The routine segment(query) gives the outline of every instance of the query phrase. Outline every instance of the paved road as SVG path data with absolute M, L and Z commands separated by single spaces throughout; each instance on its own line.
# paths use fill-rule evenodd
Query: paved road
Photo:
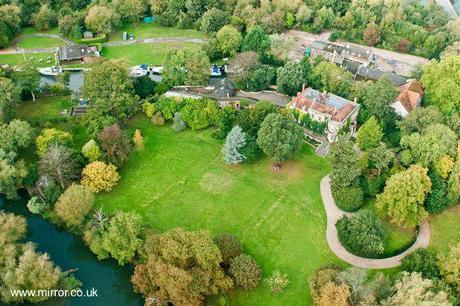
M 392 268 L 400 265 L 403 258 L 407 255 L 420 248 L 424 248 L 428 247 L 430 240 L 430 228 L 429 224 L 425 219 L 421 224 L 416 241 L 410 248 L 399 255 L 383 259 L 372 259 L 360 257 L 352 254 L 343 247 L 339 241 L 337 231 L 335 225 L 338 219 L 345 215 L 350 215 L 350 214 L 339 209 L 336 205 L 331 192 L 329 176 L 325 176 L 321 181 L 320 186 L 322 200 L 326 211 L 327 219 L 327 224 L 326 237 L 330 248 L 335 255 L 346 262 L 358 267 L 372 269 Z

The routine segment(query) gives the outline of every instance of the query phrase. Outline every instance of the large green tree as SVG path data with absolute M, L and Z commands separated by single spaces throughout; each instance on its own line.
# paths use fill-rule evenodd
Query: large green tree
M 418 107 L 411 111 L 408 116 L 398 123 L 402 135 L 409 135 L 416 132 L 423 133 L 425 129 L 429 126 L 433 124 L 440 124 L 444 123 L 444 118 L 442 114 L 439 110 L 437 106 L 432 105 L 425 107 Z
M 374 116 L 380 122 L 387 126 L 394 123 L 395 115 L 393 110 L 389 105 L 394 102 L 397 96 L 397 91 L 395 86 L 393 82 L 389 76 L 385 75 L 380 79 L 376 82 L 368 87 L 365 94 L 363 98 L 363 105 L 369 116 Z
M 20 17 L 21 9 L 19 6 L 11 4 L 4 4 L 10 2 L 3 2 L 1 3 L 5 5 L 0 5 L 0 47 L 6 47 L 14 37 L 19 30 L 20 29 L 21 19 Z
M 156 300 L 161 304 L 169 302 L 179 305 L 200 305 L 206 296 L 224 292 L 231 288 L 233 284 L 231 279 L 225 275 L 221 265 L 222 257 L 219 249 L 213 241 L 209 233 L 205 231 L 189 232 L 176 228 L 165 233 L 148 237 L 149 242 L 144 246 L 146 257 L 146 261 L 136 266 L 132 280 L 135 290 L 143 294 L 147 300 Z
M 360 127 L 357 134 L 356 141 L 360 148 L 361 149 L 366 151 L 374 148 L 378 147 L 383 137 L 383 133 L 379 123 L 373 115 L 366 122 L 366 123 Z
M 305 60 L 298 63 L 294 62 L 289 62 L 282 67 L 278 68 L 277 73 L 277 84 L 278 90 L 282 93 L 292 96 L 296 95 L 302 88 L 302 85 L 308 82 L 307 76 L 311 69 L 310 64 Z
M 419 224 L 428 214 L 423 205 L 427 194 L 431 189 L 431 182 L 427 174 L 427 169 L 421 167 L 417 165 L 412 165 L 409 169 L 395 174 L 389 178 L 382 194 L 377 195 L 377 200 L 376 204 L 377 208 L 389 216 L 392 223 L 407 227 L 413 227 Z
M 163 77 L 166 82 L 172 86 L 177 85 L 206 85 L 210 74 L 210 61 L 204 50 L 200 48 L 186 48 L 184 49 L 173 49 L 168 52 L 165 63 L 163 73 Z
M 270 47 L 270 39 L 269 34 L 265 32 L 261 26 L 254 26 L 246 35 L 243 41 L 242 46 L 242 51 L 255 51 L 260 53 L 268 51 Z
M 103 60 L 92 67 L 90 71 L 86 72 L 82 89 L 83 93 L 90 101 L 90 106 L 86 115 L 86 125 L 90 132 L 94 134 L 103 128 L 128 118 L 134 113 L 138 106 L 138 98 L 134 93 L 133 83 L 130 77 L 128 64 L 122 60 Z
M 261 125 L 259 132 L 258 131 L 257 143 L 265 154 L 274 162 L 275 168 L 279 168 L 281 163 L 292 157 L 300 148 L 303 140 L 303 130 L 295 121 L 294 117 L 290 114 L 269 114 L 264 120 Z
M 421 81 L 425 88 L 425 100 L 427 104 L 436 105 L 443 113 L 448 114 L 460 112 L 460 76 L 458 72 L 460 69 L 460 56 L 447 56 L 449 57 L 444 57 L 439 61 L 433 61 L 423 67 L 423 74 L 421 78 Z
M 239 31 L 234 27 L 230 25 L 226 25 L 219 30 L 216 35 L 217 41 L 217 45 L 222 55 L 227 56 L 234 56 L 239 51 L 242 41 L 242 37 Z
M 353 147 L 353 143 L 347 136 L 340 136 L 335 142 L 331 144 L 330 150 L 328 155 L 331 167 L 331 183 L 334 188 L 342 188 L 349 187 L 355 184 L 361 172 L 358 163 L 359 158 Z
M 19 97 L 17 89 L 11 80 L 6 78 L 0 77 L 0 122 L 8 122 L 14 118 L 16 106 L 19 100 Z

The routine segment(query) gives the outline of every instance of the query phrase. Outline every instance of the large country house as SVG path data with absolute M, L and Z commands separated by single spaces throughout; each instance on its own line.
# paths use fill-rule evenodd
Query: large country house
M 391 106 L 397 114 L 402 117 L 406 117 L 410 112 L 418 106 L 420 106 L 421 101 L 424 93 L 422 85 L 418 80 L 412 80 L 399 87 L 399 94 L 395 102 Z
M 312 120 L 327 123 L 326 132 L 326 137 L 329 142 L 332 142 L 336 140 L 338 132 L 345 127 L 349 127 L 353 134 L 356 130 L 356 120 L 359 109 L 359 104 L 330 93 L 325 93 L 309 88 L 305 88 L 295 96 L 287 106 L 289 108 L 298 110 L 302 114 L 308 114 Z

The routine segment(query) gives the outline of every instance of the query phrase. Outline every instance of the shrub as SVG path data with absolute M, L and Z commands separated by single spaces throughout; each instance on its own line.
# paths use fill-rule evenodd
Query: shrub
M 362 210 L 349 217 L 345 216 L 336 223 L 337 230 L 340 241 L 346 249 L 356 255 L 370 258 L 377 257 L 384 252 L 384 242 L 387 235 L 379 218 L 375 214 L 370 211 Z
M 99 142 L 103 153 L 104 160 L 109 163 L 112 163 L 118 166 L 122 165 L 127 159 L 131 150 L 131 144 L 129 138 L 122 131 L 118 125 L 116 124 L 104 128 L 97 136 Z
M 27 207 L 30 212 L 34 214 L 40 214 L 44 212 L 46 210 L 47 206 L 41 199 L 35 196 L 31 197 L 27 204 Z
M 36 138 L 36 144 L 38 151 L 38 155 L 44 155 L 48 149 L 52 144 L 59 145 L 68 146 L 72 144 L 72 136 L 70 133 L 56 129 L 52 128 L 50 129 L 44 129 L 42 133 Z
M 161 95 L 167 92 L 167 91 L 172 87 L 165 82 L 163 81 L 159 83 L 158 84 L 155 88 L 154 91 L 155 94 Z
M 245 254 L 241 254 L 230 261 L 230 266 L 229 271 L 230 275 L 234 278 L 236 285 L 246 290 L 252 289 L 256 288 L 261 278 L 261 272 L 260 268 L 255 261 L 250 255 Z
M 275 270 L 270 277 L 265 280 L 269 288 L 272 293 L 280 293 L 288 286 L 289 282 L 289 280 L 288 275 L 281 272 L 279 270 Z
M 97 193 L 101 191 L 110 191 L 116 184 L 120 178 L 120 177 L 116 170 L 117 170 L 116 166 L 109 164 L 108 165 L 100 161 L 96 161 L 89 164 L 83 169 L 82 173 L 82 177 L 81 184 L 90 188 L 92 191 Z
M 321 289 L 328 283 L 335 280 L 342 270 L 340 266 L 333 264 L 328 264 L 330 265 L 323 266 L 315 270 L 310 276 L 308 281 L 311 295 L 315 303 L 318 304 L 321 298 Z
M 229 264 L 231 259 L 241 254 L 242 250 L 240 242 L 236 237 L 232 235 L 227 233 L 222 233 L 224 234 L 217 235 L 214 239 L 214 241 L 220 250 L 222 257 L 222 259 L 225 264 Z
M 402 267 L 401 265 L 402 270 L 409 272 L 417 272 L 421 273 L 424 278 L 429 278 L 431 279 L 440 277 L 440 273 L 437 265 L 437 261 L 436 254 L 430 250 L 424 249 L 419 249 L 405 257 L 402 261 Z
M 345 187 L 341 188 L 333 188 L 332 192 L 334 199 L 336 203 L 339 208 L 345 211 L 350 212 L 357 210 L 363 203 L 363 197 L 364 197 L 362 189 L 359 187 Z
M 153 124 L 154 125 L 161 126 L 165 124 L 165 120 L 164 118 L 160 112 L 157 112 L 152 116 L 151 121 Z
M 133 136 L 133 140 L 135 147 L 139 150 L 143 149 L 144 147 L 144 142 L 142 134 L 140 130 L 138 129 L 136 129 Z
M 145 113 L 148 118 L 152 118 L 152 117 L 155 113 L 157 110 L 154 104 L 149 102 L 144 102 L 142 105 L 142 109 L 144 113 Z
M 69 227 L 77 227 L 81 225 L 84 219 L 88 214 L 92 208 L 95 199 L 94 195 L 91 190 L 87 187 L 81 185 L 73 184 L 60 196 L 55 206 L 56 213 L 61 220 Z
M 210 99 L 188 99 L 185 106 L 181 110 L 183 120 L 194 130 L 198 130 L 206 128 L 214 124 L 216 121 L 219 109 L 216 102 Z
M 99 159 L 100 155 L 101 155 L 100 150 L 95 140 L 91 139 L 82 147 L 82 152 L 83 156 L 87 158 L 90 162 L 92 162 Z

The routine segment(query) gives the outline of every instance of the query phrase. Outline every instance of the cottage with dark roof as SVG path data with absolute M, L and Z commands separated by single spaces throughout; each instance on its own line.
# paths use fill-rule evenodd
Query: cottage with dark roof
M 399 87 L 399 94 L 395 102 L 390 105 L 399 116 L 405 117 L 413 110 L 418 106 L 420 106 L 422 98 L 424 93 L 422 84 L 416 80 L 411 80 L 403 85 Z
M 336 140 L 338 132 L 344 127 L 349 126 L 350 132 L 354 133 L 356 130 L 356 121 L 359 109 L 359 104 L 330 93 L 322 93 L 311 88 L 306 88 L 300 92 L 288 103 L 287 107 L 289 108 L 298 110 L 302 114 L 308 114 L 312 120 L 320 122 L 327 122 L 327 127 L 326 134 L 328 141 L 332 142 Z
M 59 62 L 74 62 L 79 61 L 88 62 L 92 61 L 96 57 L 100 56 L 99 52 L 95 46 L 79 45 L 72 45 L 70 46 L 60 46 L 58 50 L 58 58 Z

